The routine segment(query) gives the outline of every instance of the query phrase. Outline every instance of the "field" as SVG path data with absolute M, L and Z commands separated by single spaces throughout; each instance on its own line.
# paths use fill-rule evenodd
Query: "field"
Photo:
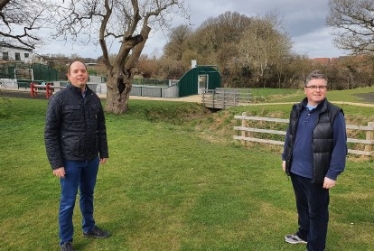
M 291 102 L 299 101 L 304 93 L 295 91 L 255 90 L 256 96 L 267 104 L 233 108 L 213 113 L 194 103 L 141 100 L 130 100 L 130 112 L 121 116 L 106 114 L 110 152 L 110 158 L 106 164 L 101 166 L 95 193 L 95 217 L 98 225 L 112 233 L 110 238 L 102 240 L 87 239 L 82 236 L 80 225 L 81 218 L 77 203 L 74 218 L 75 231 L 74 244 L 75 250 L 86 251 L 112 250 L 121 251 L 164 251 L 249 250 L 254 251 L 305 250 L 305 245 L 291 245 L 284 242 L 283 235 L 296 232 L 297 224 L 294 199 L 290 181 L 281 170 L 280 147 L 255 144 L 245 147 L 232 140 L 234 121 L 233 116 L 245 111 L 249 114 L 261 116 L 273 116 L 287 118 Z M 58 250 L 57 218 L 60 188 L 58 179 L 54 177 L 46 158 L 43 139 L 44 122 L 47 100 L 15 97 L 0 94 L 0 250 L 42 250 Z M 372 182 L 374 175 L 373 158 L 349 156 L 346 171 L 339 177 L 337 185 L 331 192 L 330 218 L 327 251 L 373 250 L 374 236 L 374 189 Z M 348 123 L 365 125 L 374 119 L 373 107 L 351 105 L 346 102 L 369 104 L 370 93 L 374 93 L 374 88 L 343 91 L 333 91 L 328 94 L 329 99 L 342 103 Z

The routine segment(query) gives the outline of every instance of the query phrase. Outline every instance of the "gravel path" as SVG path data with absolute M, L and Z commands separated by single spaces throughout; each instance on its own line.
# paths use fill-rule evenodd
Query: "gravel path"
M 40 94 L 36 97 L 30 97 L 30 90 L 18 90 L 0 89 L 0 97 L 11 97 L 36 99 L 46 99 L 44 93 Z M 130 96 L 130 99 L 157 100 L 164 101 L 172 101 L 189 102 L 202 103 L 202 95 L 193 95 L 188 97 L 176 98 L 156 98 L 146 97 L 134 96 Z M 364 100 L 364 102 L 370 102 L 368 103 L 356 103 L 340 101 L 332 101 L 333 103 L 342 104 L 346 104 L 359 106 L 374 107 L 374 92 L 369 93 L 361 94 L 355 94 Z M 246 104 L 249 105 L 274 105 L 274 103 L 264 103 L 262 104 L 256 103 L 254 104 Z M 106 98 L 106 94 L 99 94 L 99 98 Z M 276 103 L 279 104 L 287 104 L 285 103 Z M 288 103 L 294 103 L 293 101 Z
M 30 95 L 30 91 L 26 89 L 19 90 L 3 89 L 5 88 L 1 89 L 0 90 L 0 97 L 7 97 L 28 98 L 33 99 L 37 98 L 40 99 L 44 99 L 46 98 L 44 93 L 40 93 L 37 97 L 31 97 Z M 190 102 L 201 103 L 202 99 L 202 95 L 193 95 L 191 96 L 179 98 L 156 98 L 148 97 L 134 96 L 130 96 L 130 99 L 135 99 L 152 100 L 169 101 L 173 101 Z M 106 94 L 98 94 L 99 97 L 103 99 L 106 98 Z

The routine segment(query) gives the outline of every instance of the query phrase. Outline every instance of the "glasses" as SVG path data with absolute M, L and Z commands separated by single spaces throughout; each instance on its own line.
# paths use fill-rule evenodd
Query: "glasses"
M 311 86 L 306 86 L 304 87 L 312 90 L 316 90 L 318 89 L 322 91 L 323 91 L 327 89 L 327 86 L 323 86 L 309 85 Z

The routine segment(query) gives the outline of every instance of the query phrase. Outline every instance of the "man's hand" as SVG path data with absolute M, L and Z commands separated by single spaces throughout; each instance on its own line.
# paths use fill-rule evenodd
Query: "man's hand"
M 107 159 L 108 158 L 101 158 L 100 160 L 100 164 L 105 164 L 105 163 Z
M 336 183 L 336 181 L 328 178 L 326 177 L 325 176 L 323 184 L 323 188 L 328 189 L 330 189 L 334 187 Z
M 286 171 L 286 161 L 282 161 L 282 168 L 285 173 Z
M 53 175 L 60 178 L 65 178 L 65 171 L 64 167 L 60 167 L 58 168 L 53 170 Z

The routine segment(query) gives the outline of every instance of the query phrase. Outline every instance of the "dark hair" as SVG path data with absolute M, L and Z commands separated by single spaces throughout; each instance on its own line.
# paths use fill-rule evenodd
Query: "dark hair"
M 311 81 L 313 79 L 323 79 L 327 81 L 328 80 L 325 74 L 324 74 L 319 70 L 314 70 L 306 77 L 304 85 L 306 86 L 310 80 Z

